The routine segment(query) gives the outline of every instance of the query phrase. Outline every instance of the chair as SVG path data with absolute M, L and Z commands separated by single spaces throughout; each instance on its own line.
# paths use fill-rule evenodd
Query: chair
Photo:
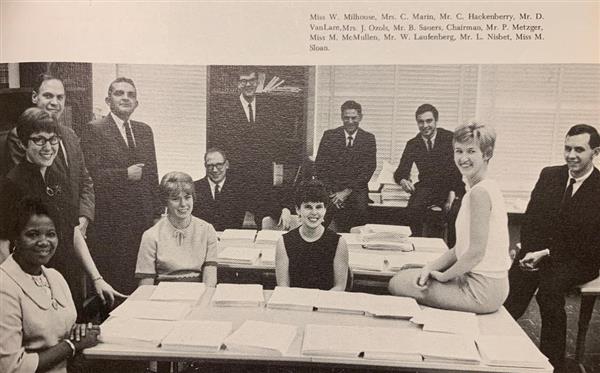
M 589 282 L 576 287 L 581 295 L 580 310 L 578 322 L 578 330 L 577 334 L 575 358 L 579 366 L 580 371 L 585 373 L 585 370 L 582 364 L 585 350 L 586 337 L 594 306 L 597 297 L 600 296 L 600 277 L 599 277 Z

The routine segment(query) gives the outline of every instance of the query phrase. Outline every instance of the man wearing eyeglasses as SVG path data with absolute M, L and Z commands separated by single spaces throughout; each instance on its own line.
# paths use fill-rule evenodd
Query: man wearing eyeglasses
M 73 199 L 71 203 L 75 206 L 79 206 L 79 229 L 85 237 L 88 225 L 95 217 L 95 199 L 93 183 L 85 164 L 79 138 L 71 128 L 61 124 L 58 128 L 57 134 L 61 139 L 57 157 L 52 166 L 68 177 Z M 32 93 L 31 99 L 33 104 L 46 112 L 60 123 L 65 106 L 66 98 L 65 88 L 61 80 L 49 74 L 40 74 Z M 15 126 L 9 134 L 7 142 L 11 160 L 15 165 L 21 163 L 25 158 L 25 150 L 18 138 Z
M 206 170 L 206 176 L 199 180 L 195 181 L 196 198 L 192 214 L 212 224 L 217 231 L 222 231 L 226 229 L 242 229 L 246 208 L 246 199 L 244 195 L 244 185 L 237 179 L 233 173 L 228 173 L 229 166 L 229 162 L 224 151 L 218 148 L 211 148 L 206 153 L 204 157 L 204 162 Z

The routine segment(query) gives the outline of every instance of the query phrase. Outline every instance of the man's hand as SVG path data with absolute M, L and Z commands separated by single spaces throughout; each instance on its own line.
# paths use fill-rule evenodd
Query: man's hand
M 127 174 L 128 180 L 133 181 L 139 181 L 142 177 L 142 172 L 144 165 L 143 163 L 139 163 L 128 167 L 127 170 Z
M 445 214 L 449 214 L 448 213 L 451 209 L 453 203 L 456 197 L 456 195 L 454 191 L 450 191 L 448 194 L 448 195 L 447 199 L 442 207 Z
M 335 206 L 339 208 L 343 208 L 343 204 L 348 197 L 352 192 L 352 189 L 348 188 L 338 192 L 333 193 L 329 196 L 331 201 Z
M 89 222 L 88 218 L 84 216 L 80 216 L 79 219 L 79 224 L 76 228 L 80 230 L 81 233 L 84 238 L 87 238 L 86 235 L 87 228 L 89 224 Z
M 410 180 L 405 179 L 401 179 L 399 184 L 405 192 L 410 193 L 412 194 L 415 190 L 415 188 L 413 184 Z
M 281 226 L 284 230 L 289 230 L 291 225 L 291 213 L 289 209 L 285 208 L 283 208 L 281 212 L 280 218 L 277 226 Z
M 542 258 L 549 255 L 548 249 L 543 249 L 545 250 L 541 250 L 533 252 L 529 252 L 519 261 L 519 265 L 522 270 L 529 271 L 535 271 L 539 270 L 538 265 Z

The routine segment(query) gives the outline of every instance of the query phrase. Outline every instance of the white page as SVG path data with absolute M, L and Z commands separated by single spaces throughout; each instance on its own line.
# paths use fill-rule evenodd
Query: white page
M 411 264 L 412 265 L 418 265 L 423 266 L 429 262 L 433 261 L 440 257 L 440 253 L 423 252 L 413 251 L 414 252 L 402 253 L 386 254 L 386 258 L 390 270 L 395 271 L 399 270 L 402 266 Z
M 364 253 L 360 252 L 350 251 L 349 254 L 349 266 L 353 269 L 357 269 L 375 271 L 382 271 L 384 264 L 385 259 L 382 255 L 371 253 Z
M 132 345 L 142 347 L 155 347 L 159 345 L 161 341 L 174 327 L 175 323 L 171 321 L 163 321 L 135 319 L 120 317 L 110 317 L 100 326 L 101 332 L 99 336 L 99 340 L 104 343 L 110 343 L 128 345 Z
M 410 243 L 411 241 L 416 251 L 435 252 L 442 253 L 449 249 L 443 239 L 439 238 L 425 237 L 409 237 Z
M 268 230 L 262 230 L 257 233 L 255 241 L 257 243 L 276 243 L 282 235 L 286 233 L 286 231 Z
M 422 325 L 424 331 L 444 333 L 468 335 L 474 338 L 474 337 L 479 335 L 479 326 L 477 317 L 474 313 L 440 309 L 432 308 L 424 308 L 417 316 L 411 319 L 411 322 Z
M 370 298 L 365 310 L 367 314 L 379 317 L 387 317 L 408 319 L 416 316 L 420 314 L 421 310 L 415 299 L 408 297 L 403 297 L 383 295 L 372 295 Z
M 274 264 L 275 262 L 275 258 L 276 252 L 275 248 L 261 248 L 261 262 L 264 264 Z
M 288 287 L 284 287 L 276 286 L 267 304 L 267 308 L 277 308 L 312 311 L 317 302 L 317 298 L 320 290 L 316 289 L 311 289 Z
M 126 318 L 141 319 L 166 320 L 182 320 L 191 310 L 191 303 L 173 302 L 152 301 L 134 300 L 127 300 L 109 314 L 112 316 L 117 316 Z
M 363 340 L 366 342 L 362 349 L 365 359 L 393 360 L 416 361 L 422 361 L 419 343 L 415 343 L 420 332 L 407 328 L 379 327 L 364 328 L 367 329 L 368 334 Z
M 186 301 L 192 301 L 196 302 L 201 298 L 206 289 L 205 283 L 191 282 L 169 282 L 163 281 L 158 284 L 151 295 L 150 300 L 169 301 L 175 300 Z
M 449 361 L 447 362 L 477 363 L 481 360 L 473 338 L 465 335 L 439 333 L 423 332 L 417 335 L 417 342 L 425 361 L 436 361 L 440 362 Z
M 264 304 L 263 286 L 259 284 L 230 284 L 223 283 L 218 284 L 212 298 L 212 305 L 253 305 L 258 306 Z
M 315 306 L 319 312 L 337 312 L 342 313 L 363 314 L 368 304 L 370 294 L 349 292 L 333 291 L 320 291 L 318 294 Z
M 282 324 L 251 320 L 246 320 L 236 331 L 225 339 L 224 343 L 228 350 L 234 351 L 267 354 L 280 356 L 286 354 L 297 333 L 297 327 L 292 325 Z
M 305 326 L 302 349 L 302 353 L 306 355 L 328 356 L 349 357 L 358 357 L 363 348 L 361 339 L 358 334 L 359 328 L 351 326 L 317 325 L 309 324 Z
M 476 341 L 480 353 L 483 361 L 487 365 L 512 367 L 533 368 L 543 368 L 547 366 L 548 362 L 548 358 L 540 352 L 531 340 L 524 336 L 479 336 Z
M 249 240 L 253 242 L 257 232 L 256 230 L 244 229 L 225 229 L 221 236 L 221 240 L 235 239 L 236 240 Z
M 233 327 L 231 321 L 213 321 L 203 320 L 201 321 L 183 321 L 177 322 L 172 330 L 162 341 L 161 347 L 165 349 L 184 350 L 194 351 L 196 350 L 211 351 L 215 352 L 219 350 L 224 340 L 231 332 Z
M 260 249 L 249 248 L 235 247 L 225 247 L 218 255 L 218 262 L 239 263 L 252 264 L 256 262 L 256 261 L 260 255 Z

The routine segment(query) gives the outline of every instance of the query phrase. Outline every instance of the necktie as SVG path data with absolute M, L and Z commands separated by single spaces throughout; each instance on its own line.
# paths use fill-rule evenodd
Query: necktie
M 348 136 L 348 143 L 347 147 L 350 148 L 353 146 L 353 136 Z
M 560 205 L 564 207 L 568 205 L 571 200 L 573 192 L 573 186 L 576 181 L 574 178 L 570 178 L 569 181 L 568 187 L 567 187 L 563 196 L 562 203 Z
M 132 133 L 129 121 L 125 121 L 124 124 L 129 151 L 129 158 L 132 163 L 135 157 L 135 144 Z
M 253 110 L 252 105 L 250 102 L 248 105 L 249 121 L 249 123 L 254 123 L 254 114 Z
M 220 194 L 220 188 L 218 184 L 215 184 L 214 195 L 214 200 L 218 200 L 218 198 Z
M 430 151 L 431 151 L 433 146 L 432 143 L 431 139 L 428 138 L 427 141 L 427 150 Z

